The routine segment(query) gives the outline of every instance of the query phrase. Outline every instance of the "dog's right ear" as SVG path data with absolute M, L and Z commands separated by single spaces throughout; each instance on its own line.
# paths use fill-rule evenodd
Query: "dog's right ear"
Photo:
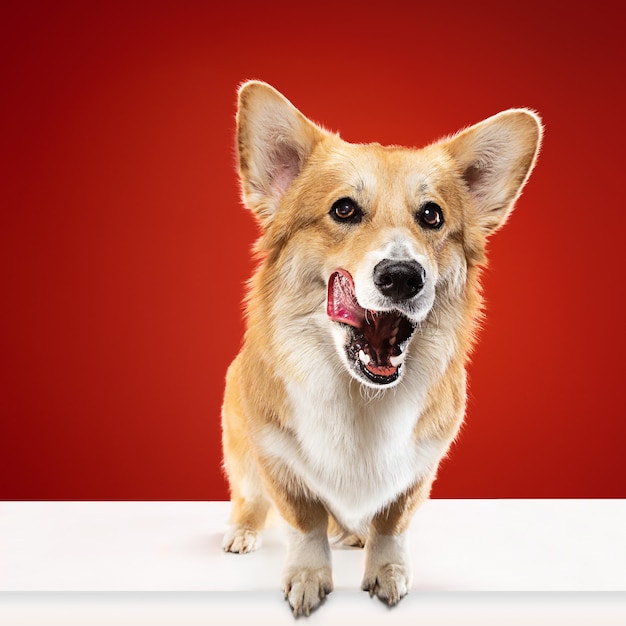
M 281 94 L 269 85 L 259 81 L 248 81 L 239 88 L 237 119 L 237 155 L 244 202 L 256 215 L 264 228 L 269 225 L 282 197 L 292 182 L 297 177 L 316 144 L 323 138 L 326 132 L 305 117 Z

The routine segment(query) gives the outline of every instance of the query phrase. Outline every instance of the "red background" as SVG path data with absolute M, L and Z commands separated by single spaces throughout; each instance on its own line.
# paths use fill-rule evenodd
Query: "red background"
M 484 279 L 489 314 L 470 369 L 471 393 L 466 427 L 441 470 L 434 497 L 626 497 L 624 388 L 623 233 L 625 228 L 623 139 L 624 83 L 623 20 L 606 2 L 442 3 L 289 3 L 128 2 L 89 3 L 5 3 L 0 22 L 1 95 L 0 350 L 0 499 L 222 499 L 228 497 L 220 469 L 219 411 L 225 370 L 240 346 L 243 284 L 253 268 L 248 251 L 258 231 L 250 215 L 240 206 L 232 152 L 236 86 L 247 77 L 267 80 L 288 96 L 304 113 L 352 141 L 421 145 L 510 106 L 529 106 L 541 112 L 547 128 L 543 154 L 511 221 L 490 243 L 490 267 Z

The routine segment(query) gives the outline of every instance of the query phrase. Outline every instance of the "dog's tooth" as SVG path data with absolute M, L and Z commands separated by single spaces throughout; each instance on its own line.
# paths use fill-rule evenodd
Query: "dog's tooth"
M 372 358 L 361 349 L 360 351 L 359 349 L 359 357 L 360 361 L 366 365 L 368 365 L 371 359 Z
M 405 357 L 405 353 L 401 353 L 400 355 L 396 356 L 390 356 L 389 359 L 392 366 L 397 367 L 403 363 Z
M 395 334 L 392 334 L 388 341 L 390 346 L 391 346 L 395 345 L 396 341 L 396 334 L 398 333 L 393 333 Z

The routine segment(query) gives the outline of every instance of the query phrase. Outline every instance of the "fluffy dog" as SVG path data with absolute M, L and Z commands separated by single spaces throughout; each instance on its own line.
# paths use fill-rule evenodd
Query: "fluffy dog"
M 231 487 L 232 524 L 223 541 L 224 550 L 241 554 L 257 549 L 270 502 L 291 526 L 283 587 L 295 615 L 310 613 L 333 588 L 329 532 L 356 546 L 365 543 L 366 562 L 362 588 L 392 606 L 410 589 L 411 578 L 405 535 L 415 509 L 428 497 L 438 466 L 462 424 L 466 400 L 465 365 L 481 312 L 479 278 L 487 237 L 506 221 L 534 165 L 543 133 L 538 115 L 526 109 L 510 109 L 422 149 L 350 144 L 305 118 L 285 97 L 263 82 L 251 81 L 240 87 L 237 120 L 238 164 L 245 204 L 257 218 L 263 233 L 256 245 L 260 263 L 251 280 L 247 300 L 247 328 L 243 347 L 228 370 L 222 418 L 224 463 Z

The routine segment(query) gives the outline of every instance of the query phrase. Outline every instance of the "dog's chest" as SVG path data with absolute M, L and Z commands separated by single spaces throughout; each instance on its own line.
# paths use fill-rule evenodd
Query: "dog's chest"
M 375 513 L 436 466 L 444 447 L 441 441 L 415 441 L 414 429 L 422 408 L 416 399 L 397 394 L 369 401 L 342 393 L 326 395 L 312 399 L 301 391 L 292 389 L 291 400 L 295 438 L 273 447 L 281 449 L 280 456 L 307 486 L 323 500 L 336 518 L 347 528 L 355 530 L 368 523 Z

